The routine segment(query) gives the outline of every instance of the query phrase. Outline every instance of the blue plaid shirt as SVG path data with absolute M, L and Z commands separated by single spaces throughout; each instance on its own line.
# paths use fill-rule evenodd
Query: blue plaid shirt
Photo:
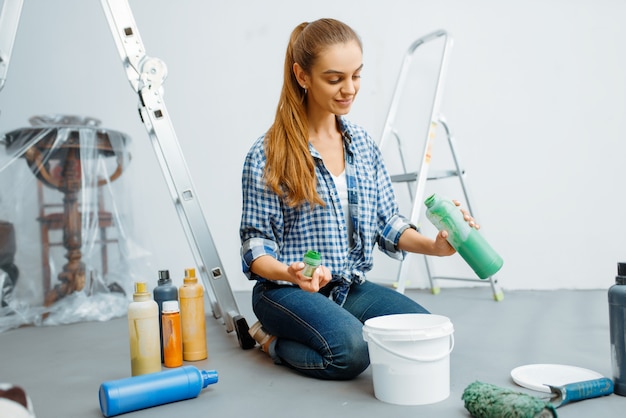
M 397 249 L 398 238 L 408 227 L 413 227 L 406 218 L 398 213 L 398 208 L 390 179 L 378 147 L 364 129 L 338 117 L 344 143 L 346 164 L 345 168 L 350 214 L 353 224 L 353 246 L 350 247 L 344 214 L 334 182 L 319 153 L 309 143 L 309 149 L 314 159 L 318 193 L 325 203 L 324 207 L 318 205 L 312 210 L 308 203 L 295 208 L 287 206 L 264 182 L 264 169 L 266 162 L 263 136 L 256 140 L 245 158 L 242 177 L 242 215 L 240 228 L 242 267 L 247 277 L 252 280 L 267 280 L 250 272 L 250 266 L 255 259 L 263 255 L 269 255 L 284 263 L 289 264 L 300 261 L 307 250 L 317 250 L 322 256 L 323 264 L 331 270 L 335 286 L 330 297 L 339 304 L 343 305 L 351 284 L 364 282 L 366 271 L 371 270 L 373 263 L 373 248 L 375 243 L 386 254 L 399 260 L 404 259 L 405 253 Z

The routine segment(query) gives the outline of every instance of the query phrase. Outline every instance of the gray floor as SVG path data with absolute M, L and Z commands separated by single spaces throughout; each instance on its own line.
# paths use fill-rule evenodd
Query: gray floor
M 346 382 L 328 382 L 302 377 L 283 367 L 273 365 L 268 357 L 257 349 L 241 350 L 233 333 L 227 334 L 223 325 L 212 317 L 208 319 L 209 360 L 192 363 L 200 368 L 218 370 L 219 382 L 203 390 L 198 398 L 125 414 L 125 417 L 268 417 L 470 417 L 460 398 L 466 386 L 476 380 L 522 391 L 510 378 L 510 371 L 521 364 L 552 363 L 580 366 L 610 376 L 611 369 L 606 291 L 507 291 L 502 302 L 493 302 L 488 286 L 467 289 L 444 289 L 436 297 L 425 291 L 407 291 L 408 295 L 415 298 L 434 313 L 448 316 L 454 325 L 456 344 L 450 357 L 451 377 L 451 393 L 449 398 L 436 404 L 417 406 L 400 406 L 384 403 L 374 398 L 371 367 L 355 380 Z M 129 376 L 127 328 L 125 317 L 109 321 L 47 327 L 25 327 L 0 334 L 0 381 L 21 385 L 32 398 L 38 418 L 101 417 L 97 395 L 100 382 Z M 566 405 L 558 409 L 559 418 L 625 416 L 626 398 L 612 395 Z M 255 320 L 249 305 L 249 292 L 236 293 L 240 309 L 251 325 Z

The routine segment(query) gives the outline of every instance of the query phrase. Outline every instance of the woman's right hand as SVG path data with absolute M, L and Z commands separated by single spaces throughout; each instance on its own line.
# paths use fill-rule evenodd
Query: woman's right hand
M 331 281 L 332 277 L 330 270 L 326 267 L 322 265 L 318 266 L 314 271 L 312 277 L 304 276 L 302 273 L 305 267 L 305 263 L 300 261 L 293 263 L 288 267 L 288 271 L 293 279 L 293 283 L 297 284 L 303 290 L 314 293 L 319 291 L 323 287 Z

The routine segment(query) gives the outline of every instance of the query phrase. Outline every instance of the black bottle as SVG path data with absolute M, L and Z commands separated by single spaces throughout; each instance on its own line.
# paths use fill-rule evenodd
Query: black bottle
M 611 356 L 614 384 L 614 393 L 622 396 L 626 396 L 626 343 L 625 338 L 626 316 L 626 262 L 622 262 L 618 264 L 618 274 L 614 285 L 610 287 L 608 292 L 611 350 Z
M 178 301 L 178 290 L 176 286 L 172 284 L 168 270 L 160 270 L 158 273 L 159 277 L 157 286 L 153 289 L 153 296 L 158 305 L 158 310 L 161 347 L 161 361 L 163 364 L 164 360 L 162 338 L 162 309 L 163 301 L 172 300 Z

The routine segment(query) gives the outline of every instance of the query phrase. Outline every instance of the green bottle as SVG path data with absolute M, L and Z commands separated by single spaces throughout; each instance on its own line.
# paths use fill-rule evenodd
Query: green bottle
M 313 273 L 318 266 L 321 265 L 321 255 L 317 252 L 312 250 L 308 250 L 305 254 L 303 258 L 303 262 L 305 263 L 305 267 L 302 273 L 305 277 L 312 277 Z
M 433 194 L 424 201 L 427 208 L 426 216 L 438 230 L 445 230 L 449 233 L 447 240 L 450 244 L 461 256 L 481 279 L 489 278 L 499 271 L 503 264 L 503 260 L 493 249 L 483 237 L 478 230 L 469 226 L 460 210 L 451 200 L 442 198 L 435 194 Z

